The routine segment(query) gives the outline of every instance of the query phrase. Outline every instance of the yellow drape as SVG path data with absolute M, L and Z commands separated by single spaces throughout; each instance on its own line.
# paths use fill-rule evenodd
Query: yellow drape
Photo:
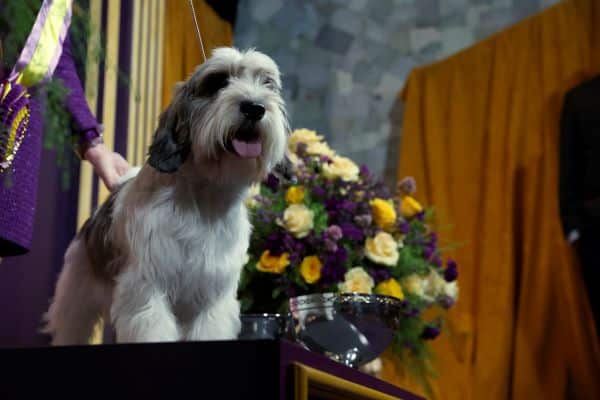
M 416 70 L 411 74 L 404 92 L 405 114 L 398 176 L 413 175 L 420 185 L 417 195 L 421 202 L 436 205 L 440 227 L 451 223 L 453 228 L 442 232 L 445 238 L 467 243 L 452 254 L 459 261 L 461 294 L 456 308 L 450 312 L 446 332 L 432 345 L 436 356 L 435 367 L 441 376 L 434 383 L 437 397 L 443 399 L 600 399 L 600 353 L 576 257 L 563 238 L 558 213 L 558 146 L 560 110 L 564 93 L 574 85 L 600 72 L 600 3 L 595 0 L 571 0 L 562 3 L 448 59 Z M 396 371 L 386 362 L 385 378 L 402 386 L 416 388 L 403 371 Z
M 163 110 L 170 101 L 175 83 L 185 80 L 203 60 L 191 11 L 188 0 L 169 0 L 166 5 L 165 24 L 164 60 L 163 67 L 162 102 Z M 207 57 L 210 57 L 211 50 L 220 46 L 231 46 L 233 42 L 233 33 L 231 24 L 223 19 L 209 6 L 202 0 L 194 0 L 194 5 Z

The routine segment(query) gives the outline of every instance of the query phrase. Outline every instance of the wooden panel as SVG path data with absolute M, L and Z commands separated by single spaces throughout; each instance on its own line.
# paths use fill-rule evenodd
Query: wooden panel
M 298 363 L 294 363 L 294 400 L 396 400 L 401 398 L 392 396 L 387 394 L 358 384 Z
M 99 74 L 98 61 L 95 56 L 95 52 L 100 44 L 100 35 L 102 12 L 102 4 L 101 0 L 91 0 L 89 10 L 91 31 L 87 51 L 86 70 L 85 93 L 90 110 L 96 115 L 97 109 L 98 79 Z M 86 162 L 80 162 L 79 195 L 77 221 L 77 229 L 79 229 L 91 214 L 92 206 L 93 174 L 92 166 Z
M 116 116 L 116 105 L 119 63 L 119 43 L 120 21 L 120 9 L 121 5 L 119 0 L 108 0 L 107 14 L 106 43 L 106 55 L 104 71 L 103 113 L 104 139 L 105 146 L 110 150 L 114 149 L 115 126 Z M 103 184 L 99 185 L 98 202 L 101 205 L 109 195 L 108 189 Z

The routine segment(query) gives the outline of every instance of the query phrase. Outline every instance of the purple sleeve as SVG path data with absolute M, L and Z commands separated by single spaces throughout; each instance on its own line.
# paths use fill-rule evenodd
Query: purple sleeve
M 64 43 L 62 53 L 54 73 L 54 77 L 62 80 L 69 92 L 65 102 L 66 107 L 73 119 L 74 133 L 79 137 L 78 150 L 86 147 L 97 141 L 101 140 L 101 126 L 93 115 L 88 106 L 80 80 L 78 76 L 72 54 L 69 35 L 66 36 Z M 78 153 L 82 155 L 83 151 Z

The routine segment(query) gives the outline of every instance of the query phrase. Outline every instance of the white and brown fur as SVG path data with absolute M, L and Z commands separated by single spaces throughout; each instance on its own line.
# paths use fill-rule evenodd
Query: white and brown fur
M 238 303 L 236 293 L 240 273 L 249 242 L 251 228 L 243 201 L 250 185 L 264 178 L 284 157 L 288 129 L 277 66 L 268 56 L 255 51 L 240 52 L 231 48 L 221 48 L 186 81 L 177 88 L 173 101 L 161 116 L 149 153 L 148 161 L 135 177 L 123 183 L 85 225 L 68 248 L 53 300 L 46 317 L 45 331 L 51 334 L 53 345 L 83 344 L 88 342 L 95 323 L 103 316 L 111 318 L 119 342 L 147 342 L 234 339 L 240 328 Z M 262 141 L 262 150 L 257 158 L 240 157 L 232 151 L 231 140 L 239 137 Z M 250 121 L 240 108 L 242 101 L 264 105 L 264 117 Z

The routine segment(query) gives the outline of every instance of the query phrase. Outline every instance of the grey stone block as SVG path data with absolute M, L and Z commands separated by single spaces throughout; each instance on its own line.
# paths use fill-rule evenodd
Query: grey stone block
M 317 45 L 322 48 L 336 53 L 341 55 L 345 54 L 348 50 L 353 40 L 353 36 L 345 32 L 330 26 L 324 26 L 317 35 L 316 42 Z

